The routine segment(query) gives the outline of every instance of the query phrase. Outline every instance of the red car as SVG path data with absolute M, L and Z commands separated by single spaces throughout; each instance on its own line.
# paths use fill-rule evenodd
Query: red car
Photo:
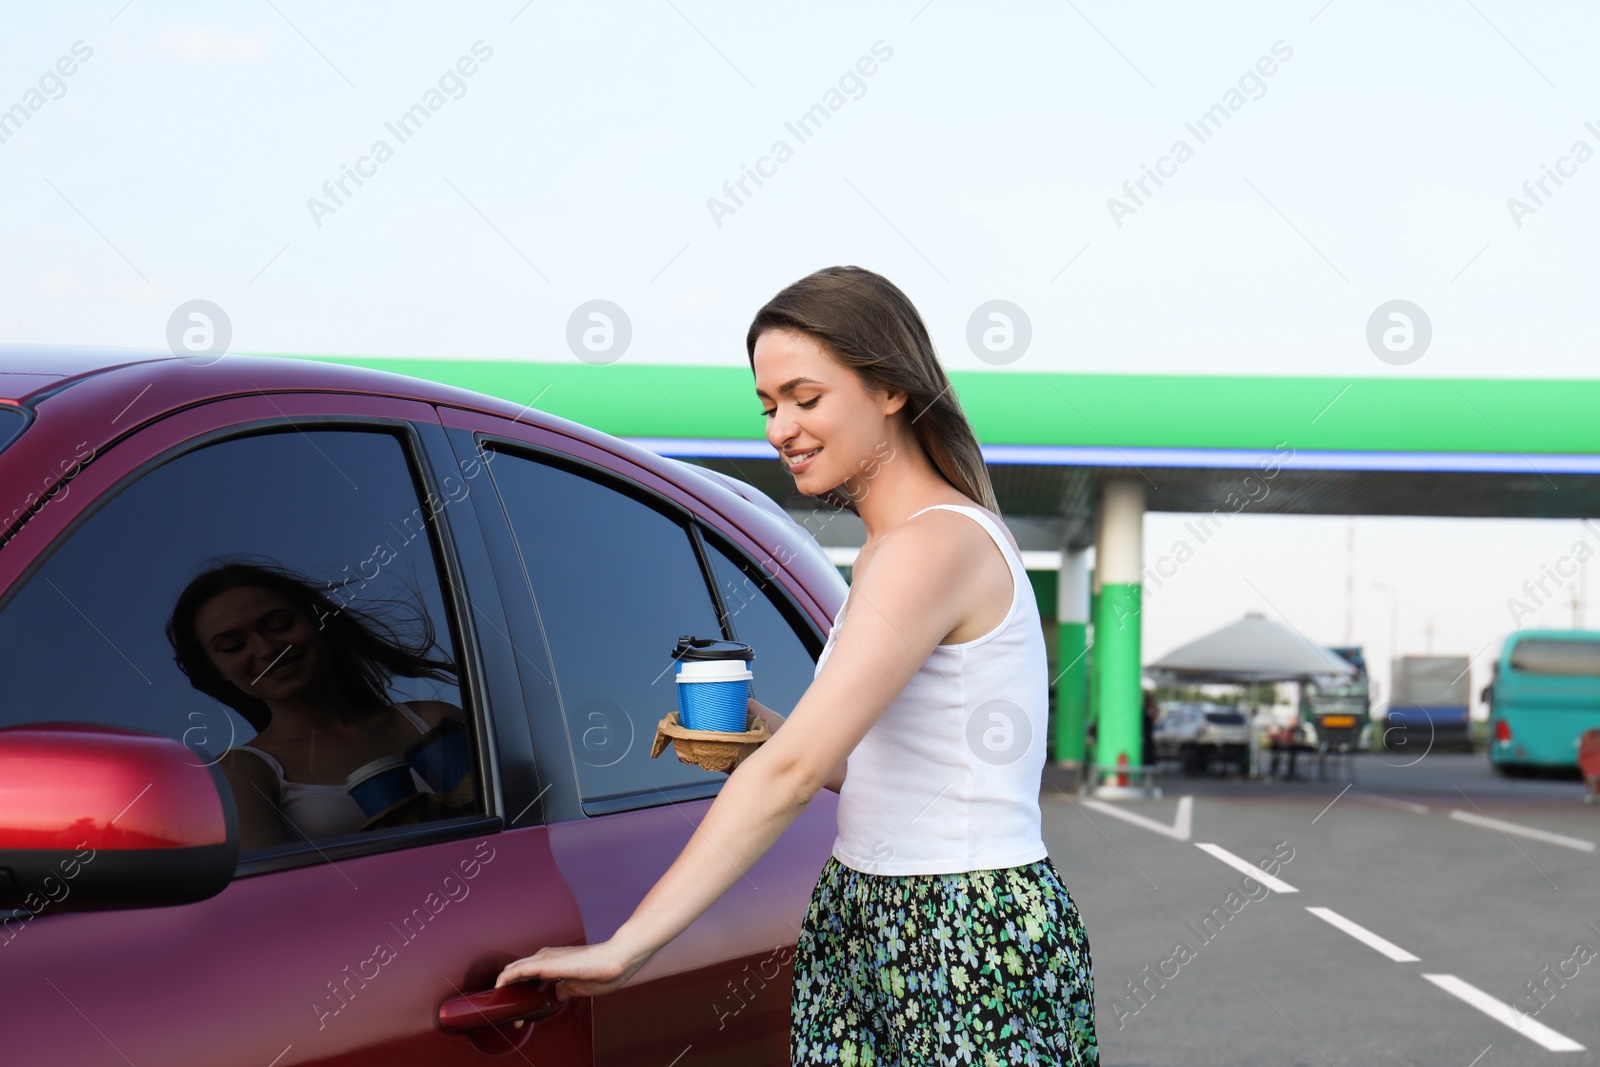
M 752 696 L 786 714 L 806 689 L 846 584 L 810 535 L 751 487 L 531 408 L 410 377 L 302 359 L 232 356 L 207 364 L 129 352 L 0 345 L 0 1013 L 6 1065 L 417 1064 L 690 1065 L 787 1063 L 793 949 L 807 902 L 836 833 L 836 797 L 825 790 L 744 879 L 614 994 L 557 1002 L 548 982 L 491 989 L 502 966 L 539 948 L 607 939 L 683 848 L 727 776 L 649 753 L 657 722 L 676 706 L 672 655 L 681 635 L 740 640 L 756 650 Z

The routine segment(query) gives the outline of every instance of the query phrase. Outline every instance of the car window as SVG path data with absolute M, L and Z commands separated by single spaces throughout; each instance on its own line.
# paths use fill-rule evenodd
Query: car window
M 481 812 L 470 715 L 460 688 L 456 639 L 441 595 L 434 543 L 402 441 L 388 432 L 286 429 L 227 439 L 176 456 L 135 477 L 59 543 L 0 609 L 0 725 L 61 721 L 114 724 L 165 734 L 189 746 L 197 763 L 220 765 L 234 787 L 245 850 L 290 846 L 394 825 Z M 390 764 L 351 794 L 346 776 L 381 759 Z M 426 731 L 432 735 L 425 752 L 409 752 Z
M 544 633 L 573 750 L 584 809 L 595 814 L 712 793 L 727 776 L 679 761 L 670 745 L 657 758 L 650 755 L 658 722 L 677 708 L 674 653 L 679 636 L 724 637 L 691 534 L 685 522 L 625 492 L 621 486 L 510 451 L 494 460 L 491 475 L 521 557 Z
M 27 424 L 27 419 L 22 410 L 12 405 L 0 404 L 0 450 L 2 450 L 16 439 Z
M 786 716 L 791 713 L 813 680 L 816 672 L 816 655 L 809 650 L 796 628 L 805 626 L 798 608 L 789 602 L 778 583 L 763 568 L 729 546 L 725 548 L 712 536 L 706 542 L 718 591 L 733 639 L 749 645 L 756 654 L 749 667 L 753 676 L 751 694 L 764 705 Z

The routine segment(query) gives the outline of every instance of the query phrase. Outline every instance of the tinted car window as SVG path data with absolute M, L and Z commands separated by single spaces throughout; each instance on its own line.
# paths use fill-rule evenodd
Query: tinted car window
M 8 445 L 19 435 L 26 424 L 26 417 L 21 410 L 13 406 L 0 404 L 0 451 Z
M 708 539 L 707 547 L 717 585 L 733 638 L 750 645 L 757 655 L 750 665 L 753 676 L 751 693 L 759 702 L 786 716 L 791 712 L 815 676 L 815 656 L 808 650 L 782 606 L 786 600 L 776 581 L 749 559 Z
M 290 784 L 269 798 L 290 821 L 280 827 L 282 845 L 357 831 L 338 761 L 400 754 L 424 730 L 389 701 L 444 714 L 435 701 L 463 709 L 455 642 L 437 579 L 435 553 L 401 440 L 382 432 L 287 430 L 224 440 L 175 457 L 137 477 L 76 528 L 0 608 L 0 725 L 61 721 L 108 723 L 162 733 L 190 746 L 197 763 L 233 764 L 240 756 L 229 748 L 288 735 L 285 724 L 300 722 L 308 747 L 271 747 Z M 216 670 L 208 676 L 192 656 L 182 661 L 214 687 L 204 692 L 192 682 L 166 629 L 190 583 L 227 562 L 274 569 L 299 585 L 267 587 L 262 578 L 194 597 L 199 611 L 184 631 L 214 630 L 198 655 Z M 252 650 L 271 654 L 279 674 L 266 683 L 238 658 Z M 369 724 L 356 740 L 335 728 L 334 714 Z M 322 799 L 288 802 L 294 785 L 319 785 Z M 307 710 L 292 721 L 282 700 L 294 694 Z M 421 659 L 455 668 L 416 675 Z M 232 681 L 249 673 L 250 696 Z M 311 589 L 320 601 L 284 592 Z M 276 716 L 278 730 L 257 738 Z M 462 797 L 476 789 L 471 774 Z M 480 803 L 473 795 L 459 813 Z
M 658 722 L 678 707 L 673 652 L 680 635 L 715 638 L 724 636 L 687 526 L 610 484 L 511 452 L 495 459 L 491 472 L 528 577 L 548 647 L 573 747 L 584 808 L 595 813 L 703 793 L 727 776 L 679 762 L 670 746 L 653 760 L 650 753 Z

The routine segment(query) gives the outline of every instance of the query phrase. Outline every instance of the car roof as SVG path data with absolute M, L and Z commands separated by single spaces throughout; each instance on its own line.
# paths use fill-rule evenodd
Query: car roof
M 226 354 L 209 363 L 198 363 L 165 350 L 10 343 L 0 345 L 0 401 L 31 408 L 64 394 L 71 400 L 82 396 L 83 415 L 92 418 L 109 402 L 116 406 L 106 414 L 115 415 L 138 392 L 143 422 L 192 404 L 229 396 L 288 390 L 348 393 L 391 397 L 500 415 L 533 426 L 553 430 L 637 460 L 652 456 L 651 466 L 659 466 L 662 456 L 577 422 L 504 399 L 392 371 L 331 362 L 308 356 Z M 124 379 L 131 391 L 119 389 L 82 391 L 78 387 L 90 382 L 114 383 Z
M 180 357 L 164 350 L 119 347 L 0 343 L 0 399 L 26 404 L 110 373 L 146 374 L 157 387 L 204 384 L 210 396 L 256 392 L 262 375 L 270 376 L 274 387 L 316 388 L 334 391 L 363 391 L 376 386 L 379 394 L 442 403 L 459 403 L 483 396 L 466 390 L 395 372 L 326 361 L 313 356 L 225 354 L 203 364 L 194 357 Z M 517 406 L 504 401 L 508 410 L 515 412 Z
M 39 393 L 127 364 L 178 358 L 171 354 L 135 349 L 55 345 L 8 344 L 0 344 L 0 400 L 20 403 Z
M 669 476 L 670 471 L 690 472 L 689 485 L 712 485 L 715 493 L 730 492 L 791 526 L 799 525 L 774 501 L 749 484 L 705 467 L 677 460 L 579 422 L 503 398 L 389 370 L 333 362 L 306 356 L 227 354 L 209 363 L 196 363 L 163 350 L 79 346 L 0 344 L 0 402 L 45 415 L 50 407 L 70 408 L 73 423 L 99 430 L 104 439 L 87 442 L 97 449 L 135 428 L 183 408 L 221 398 L 287 391 L 344 393 L 395 398 L 501 416 L 534 428 L 554 432 L 619 456 L 684 485 L 685 478 Z M 123 415 L 136 398 L 138 419 Z M 96 389 L 79 388 L 92 381 Z
M 727 517 L 726 498 L 740 499 L 769 515 L 763 523 L 781 522 L 767 531 L 794 531 L 799 524 L 773 500 L 750 485 L 715 470 L 675 460 L 585 424 L 503 398 L 392 371 L 291 355 L 225 354 L 210 363 L 196 363 L 163 350 L 40 344 L 0 344 L 0 406 L 12 406 L 30 415 L 30 422 L 69 424 L 74 438 L 86 431 L 86 445 L 97 451 L 136 429 L 190 406 L 221 398 L 277 392 L 319 392 L 395 398 L 500 416 L 607 452 L 668 479 Z M 838 577 L 838 571 L 807 530 L 796 538 L 818 573 Z M 93 390 L 79 387 L 94 381 Z
M 803 547 L 812 581 L 844 586 L 843 578 L 813 537 L 777 504 L 752 487 L 713 470 L 671 459 L 633 442 L 529 405 L 410 375 L 303 356 L 227 354 L 208 363 L 198 363 L 165 350 L 0 343 L 0 406 L 21 410 L 30 420 L 20 435 L 5 446 L 5 457 L 16 460 L 18 451 L 49 453 L 46 443 L 27 450 L 29 434 L 45 433 L 44 441 L 70 438 L 95 454 L 139 428 L 188 407 L 228 397 L 290 392 L 341 393 L 392 398 L 498 416 L 614 455 L 679 486 L 755 540 L 789 537 Z M 824 618 L 832 609 L 818 608 Z

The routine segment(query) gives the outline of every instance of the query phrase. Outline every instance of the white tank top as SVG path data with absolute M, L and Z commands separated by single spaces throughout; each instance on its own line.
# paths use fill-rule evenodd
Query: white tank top
M 288 780 L 281 762 L 264 750 L 246 744 L 233 747 L 254 753 L 268 763 L 276 774 L 280 793 L 278 805 L 290 821 L 305 836 L 313 839 L 358 831 L 368 817 L 349 791 L 346 783 L 305 783 Z M 430 730 L 429 724 L 404 703 L 391 704 L 424 735 Z M 413 767 L 411 774 L 419 792 L 435 792 Z
M 1008 615 L 993 631 L 963 643 L 940 644 L 850 754 L 837 810 L 838 834 L 831 854 L 849 868 L 875 875 L 938 874 L 1020 866 L 1048 856 L 1042 837 L 1039 798 L 1045 754 L 1048 705 L 1048 667 L 1040 617 L 1024 565 L 992 518 L 971 505 L 938 504 L 972 517 L 986 529 L 1005 557 L 1012 573 L 1013 597 Z M 813 677 L 827 660 L 849 597 L 834 621 Z

